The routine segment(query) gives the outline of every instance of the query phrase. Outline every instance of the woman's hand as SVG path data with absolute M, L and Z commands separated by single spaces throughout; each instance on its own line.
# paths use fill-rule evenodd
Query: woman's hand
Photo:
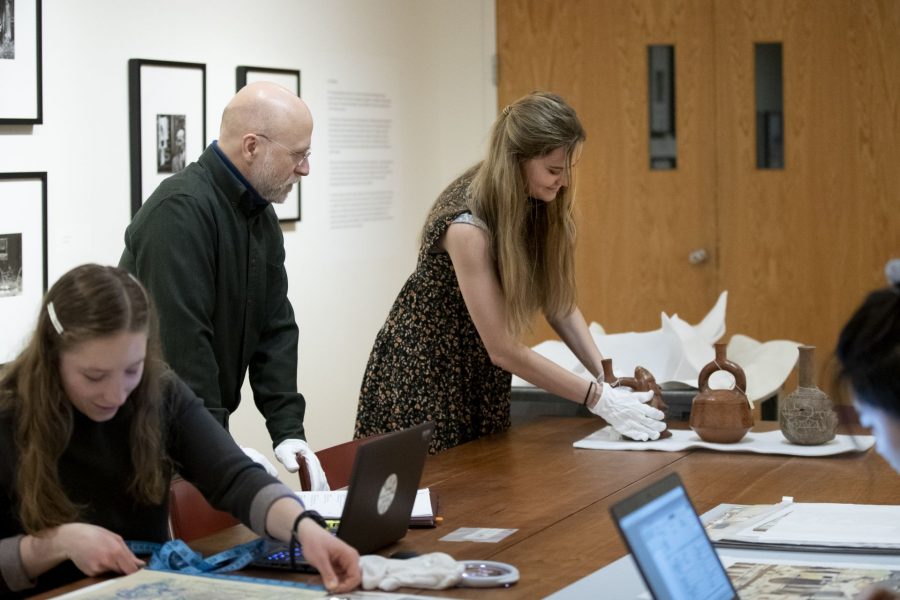
M 638 441 L 656 440 L 666 428 L 664 420 L 664 413 L 648 405 L 654 395 L 653 391 L 635 392 L 627 387 L 612 388 L 608 383 L 600 383 L 592 389 L 594 396 L 586 403 L 589 410 L 603 418 L 613 429 L 622 435 Z
M 93 576 L 108 572 L 131 574 L 146 564 L 138 559 L 128 548 L 120 536 L 102 527 L 84 523 L 71 523 L 43 531 L 36 535 L 26 535 L 20 544 L 20 555 L 26 575 L 33 579 L 69 559 L 86 575 Z
M 359 586 L 361 581 L 361 575 L 358 552 L 346 543 L 329 533 L 312 520 L 307 518 L 300 521 L 298 528 L 297 536 L 302 547 L 304 556 L 319 572 L 328 591 L 332 593 L 342 593 L 350 591 Z
M 102 527 L 83 523 L 64 524 L 58 528 L 54 543 L 62 552 L 65 557 L 70 560 L 86 575 L 93 576 L 108 572 L 130 574 L 144 566 L 145 562 L 137 558 L 126 545 L 122 537 Z

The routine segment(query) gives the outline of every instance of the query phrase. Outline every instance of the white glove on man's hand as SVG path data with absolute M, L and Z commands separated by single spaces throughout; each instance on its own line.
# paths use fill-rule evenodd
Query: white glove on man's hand
M 270 476 L 277 477 L 277 470 L 268 459 L 266 459 L 264 455 L 252 448 L 246 447 L 242 447 L 241 450 L 250 458 L 255 462 L 263 467 Z
M 296 472 L 300 469 L 296 457 L 298 453 L 305 459 L 309 472 L 311 491 L 326 491 L 330 489 L 328 482 L 319 460 L 315 454 L 304 440 L 296 439 L 287 439 L 278 444 L 274 451 L 277 459 L 291 472 Z
M 656 440 L 666 428 L 663 412 L 645 404 L 654 397 L 654 391 L 636 392 L 627 387 L 612 388 L 608 383 L 600 383 L 601 388 L 601 394 L 599 399 L 593 406 L 589 406 L 589 410 L 603 418 L 615 430 L 624 436 L 638 441 Z

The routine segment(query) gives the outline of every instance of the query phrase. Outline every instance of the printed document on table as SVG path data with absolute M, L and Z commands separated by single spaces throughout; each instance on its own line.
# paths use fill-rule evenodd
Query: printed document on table
M 336 490 L 332 491 L 300 491 L 296 493 L 307 509 L 316 511 L 327 519 L 340 519 L 342 514 L 347 495 L 347 490 Z M 429 487 L 418 490 L 412 511 L 411 519 L 434 517 Z
M 833 504 L 829 503 L 789 503 L 779 510 L 751 523 L 736 533 L 728 536 L 729 539 L 757 544 L 786 544 L 831 546 L 853 548 L 900 548 L 900 505 Z

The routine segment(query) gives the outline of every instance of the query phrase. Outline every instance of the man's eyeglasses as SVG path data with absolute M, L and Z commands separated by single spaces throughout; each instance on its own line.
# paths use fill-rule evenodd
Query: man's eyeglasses
M 266 135 L 261 133 L 253 133 L 257 136 L 263 138 L 285 150 L 298 166 L 308 161 L 308 160 L 311 155 L 311 149 L 303 152 L 292 151 L 287 147 Z

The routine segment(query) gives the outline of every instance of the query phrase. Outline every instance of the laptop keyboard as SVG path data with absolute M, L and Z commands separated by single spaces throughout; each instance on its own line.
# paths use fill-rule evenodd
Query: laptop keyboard
M 251 563 L 252 567 L 270 568 L 286 570 L 292 570 L 289 548 L 288 544 L 273 544 L 272 548 Z M 296 572 L 313 573 L 319 572 L 313 566 L 306 562 L 300 547 L 295 547 L 294 552 Z

